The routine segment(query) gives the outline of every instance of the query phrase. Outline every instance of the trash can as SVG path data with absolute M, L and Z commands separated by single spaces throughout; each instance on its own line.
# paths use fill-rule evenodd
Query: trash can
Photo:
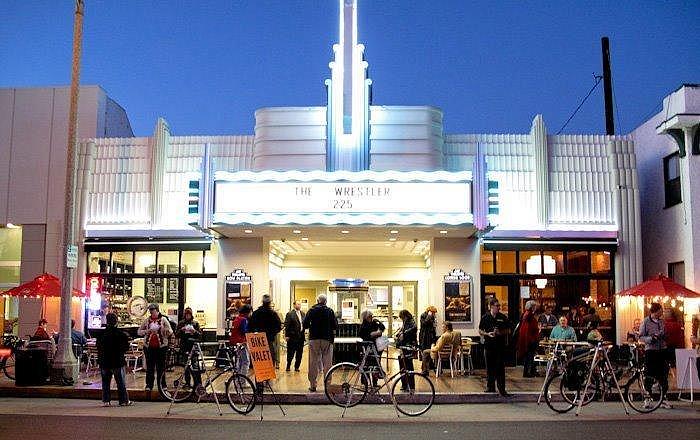
M 16 365 L 15 363 L 16 386 L 21 386 L 44 385 L 48 382 L 50 376 L 47 351 L 41 348 L 30 348 L 15 351 L 15 355 Z

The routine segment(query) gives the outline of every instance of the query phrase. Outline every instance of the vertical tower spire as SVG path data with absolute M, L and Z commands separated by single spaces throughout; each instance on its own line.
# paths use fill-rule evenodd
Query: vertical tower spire
M 369 100 L 371 80 L 367 78 L 367 63 L 364 59 L 364 45 L 358 44 L 357 7 L 357 0 L 339 0 L 339 42 L 333 46 L 334 59 L 329 65 L 331 72 L 331 79 L 326 81 L 328 92 L 328 101 L 327 120 L 328 124 L 327 143 L 327 167 L 329 171 L 341 170 L 358 171 L 369 168 L 369 141 L 368 136 Z

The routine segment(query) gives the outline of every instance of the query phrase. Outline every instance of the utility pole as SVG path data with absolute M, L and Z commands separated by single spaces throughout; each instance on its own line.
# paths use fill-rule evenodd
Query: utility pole
M 603 80 L 604 92 L 605 117 L 606 123 L 606 135 L 615 135 L 613 104 L 613 96 L 611 75 L 609 37 L 602 37 L 601 41 L 602 47 Z
M 63 230 L 63 253 L 61 281 L 60 326 L 60 335 L 57 352 L 53 364 L 53 372 L 52 377 L 55 382 L 70 378 L 75 382 L 78 375 L 78 364 L 72 350 L 71 331 L 71 320 L 73 273 L 75 267 L 77 250 L 75 243 L 75 206 L 76 168 L 77 119 L 78 103 L 81 49 L 82 39 L 82 27 L 84 11 L 84 0 L 76 0 L 76 5 L 74 17 L 72 56 L 72 65 L 68 132 L 65 199 L 65 204 Z

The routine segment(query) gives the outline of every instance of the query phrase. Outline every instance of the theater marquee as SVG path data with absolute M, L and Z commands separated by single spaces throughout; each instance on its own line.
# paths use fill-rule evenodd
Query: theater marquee
M 466 224 L 472 222 L 472 206 L 471 173 L 467 172 L 356 172 L 265 172 L 217 173 L 214 180 L 214 223 L 239 224 L 287 223 L 306 224 L 318 223 L 381 224 L 387 223 L 410 224 Z

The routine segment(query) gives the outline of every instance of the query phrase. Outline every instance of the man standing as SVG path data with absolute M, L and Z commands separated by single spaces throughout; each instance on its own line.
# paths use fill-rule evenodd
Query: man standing
M 251 332 L 264 332 L 266 335 L 272 359 L 276 359 L 276 347 L 275 340 L 276 336 L 281 330 L 282 323 L 280 317 L 272 308 L 272 297 L 268 294 L 264 294 L 262 298 L 262 304 L 250 316 L 248 323 L 248 330 Z
M 506 343 L 506 338 L 512 330 L 512 325 L 504 314 L 500 313 L 500 305 L 497 299 L 493 298 L 489 301 L 489 311 L 482 316 L 479 326 L 479 333 L 484 339 L 484 346 L 486 362 L 487 376 L 487 387 L 485 392 L 491 393 L 496 391 L 495 386 L 496 385 L 501 396 L 510 398 L 510 394 L 505 391 L 505 366 L 504 362 Z
M 317 304 L 310 309 L 306 315 L 303 322 L 303 329 L 309 329 L 309 344 L 308 377 L 310 384 L 309 391 L 316 392 L 317 377 L 320 369 L 325 375 L 332 365 L 333 355 L 333 342 L 337 325 L 334 311 L 330 308 L 326 306 L 327 298 L 325 294 L 320 294 L 317 298 Z
M 305 313 L 301 311 L 301 305 L 299 301 L 294 301 L 292 310 L 288 312 L 285 319 L 284 328 L 285 339 L 287 344 L 287 358 L 286 371 L 290 371 L 292 361 L 296 355 L 294 370 L 298 372 L 301 364 L 305 335 L 303 325 Z
M 138 335 L 144 337 L 144 351 L 146 359 L 146 365 L 147 369 L 145 383 L 145 390 L 149 392 L 153 389 L 155 377 L 158 376 L 158 383 L 162 388 L 166 387 L 164 377 L 165 361 L 169 339 L 173 332 L 169 320 L 160 314 L 158 304 L 152 303 L 148 305 L 149 317 L 145 320 L 137 331 Z
M 650 313 L 642 322 L 640 326 L 640 334 L 639 338 L 645 345 L 645 361 L 646 371 L 649 376 L 658 380 L 663 396 L 661 407 L 668 409 L 673 407 L 666 401 L 666 395 L 668 388 L 668 377 L 669 369 L 666 360 L 665 324 L 662 318 L 663 314 L 663 308 L 660 303 L 652 303 L 650 307 Z M 651 389 L 651 382 L 645 383 L 645 388 Z

